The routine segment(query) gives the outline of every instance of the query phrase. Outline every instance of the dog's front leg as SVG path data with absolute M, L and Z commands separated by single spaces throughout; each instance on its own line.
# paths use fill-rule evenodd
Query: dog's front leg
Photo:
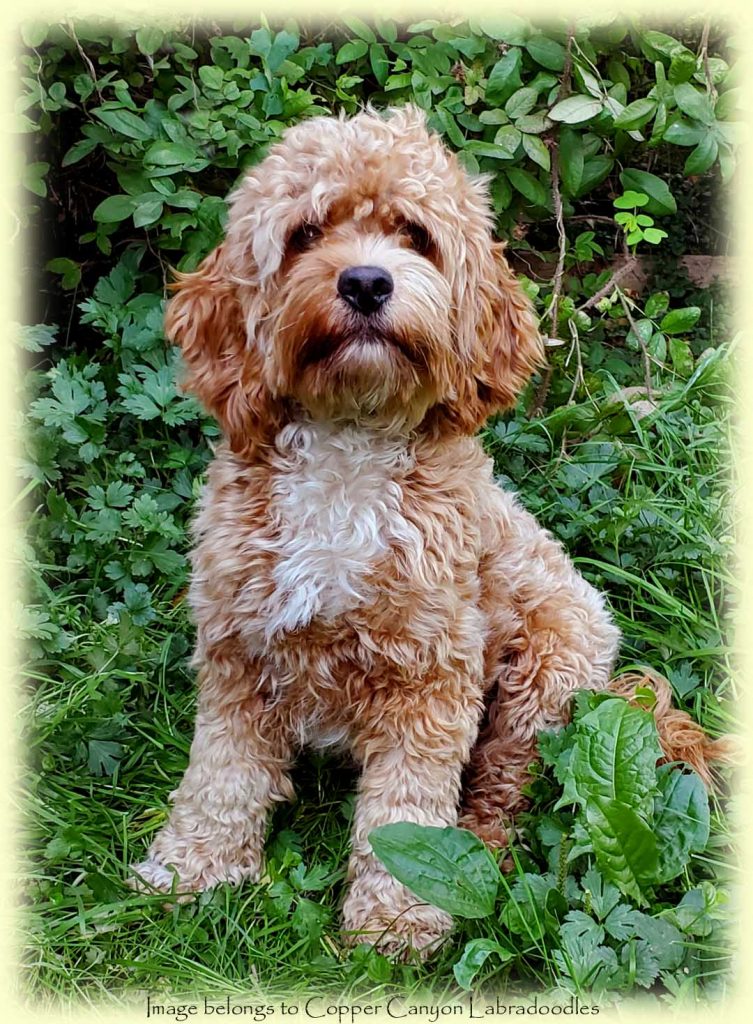
M 177 892 L 201 891 L 223 882 L 237 883 L 246 878 L 258 879 L 262 863 L 267 814 L 274 801 L 292 798 L 293 792 L 288 773 L 290 746 L 280 722 L 265 709 L 262 698 L 255 692 L 246 664 L 219 661 L 207 663 L 201 672 L 198 709 L 188 768 L 177 790 L 171 796 L 174 804 L 168 821 L 152 843 L 146 860 L 133 868 L 136 881 L 169 893 L 174 884 Z
M 469 686 L 470 695 L 464 698 L 455 687 L 455 696 L 446 700 L 436 695 L 421 702 L 414 700 L 403 708 L 371 723 L 360 735 L 353 749 L 363 764 L 355 816 L 349 872 L 350 887 L 343 908 L 344 925 L 349 942 L 370 941 L 386 952 L 409 948 L 430 951 L 453 924 L 450 915 L 423 902 L 389 874 L 372 853 L 368 834 L 379 825 L 404 821 L 436 826 L 456 825 L 461 772 L 477 733 L 481 690 Z

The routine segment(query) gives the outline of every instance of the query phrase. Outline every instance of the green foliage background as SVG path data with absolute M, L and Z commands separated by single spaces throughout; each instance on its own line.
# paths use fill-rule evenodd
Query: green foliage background
M 292 122 L 317 114 L 416 102 L 471 172 L 489 173 L 498 229 L 551 338 L 550 369 L 533 382 L 514 414 L 489 424 L 484 435 L 503 484 L 519 490 L 527 506 L 566 544 L 586 576 L 607 592 L 624 637 L 622 666 L 647 662 L 670 678 L 677 698 L 713 735 L 729 729 L 734 688 L 724 617 L 730 583 L 728 363 L 733 346 L 725 298 L 718 288 L 695 290 L 676 262 L 688 252 L 725 254 L 721 190 L 734 175 L 739 71 L 727 29 L 690 20 L 681 31 L 617 18 L 540 26 L 507 14 L 496 19 L 408 24 L 350 19 L 326 27 L 296 23 L 182 24 L 164 28 L 96 23 L 26 24 L 17 120 L 28 144 L 22 217 L 33 244 L 27 323 L 18 334 L 26 357 L 22 474 L 29 529 L 22 557 L 29 592 L 17 611 L 31 679 L 26 712 L 29 932 L 28 985 L 38 998 L 114 997 L 125 990 L 271 992 L 326 986 L 349 993 L 455 989 L 464 979 L 512 990 L 522 982 L 608 998 L 644 988 L 663 998 L 690 999 L 723 991 L 729 833 L 720 807 L 713 800 L 709 843 L 673 881 L 653 886 L 646 924 L 628 917 L 605 935 L 593 896 L 608 886 L 585 851 L 568 857 L 570 818 L 550 814 L 562 788 L 553 754 L 531 784 L 533 807 L 514 846 L 517 880 L 507 887 L 502 914 L 463 924 L 430 968 L 342 948 L 336 926 L 354 784 L 348 767 L 308 755 L 299 772 L 300 803 L 280 810 L 273 822 L 266 883 L 207 895 L 165 917 L 158 901 L 126 891 L 123 878 L 167 813 L 167 796 L 185 767 L 192 728 L 191 629 L 184 606 L 186 529 L 218 429 L 176 386 L 177 355 L 164 344 L 162 321 L 168 267 L 191 269 L 222 238 L 228 189 Z M 613 255 L 649 252 L 659 251 L 643 295 L 608 286 Z M 681 956 L 661 957 L 669 923 L 680 934 Z M 518 923 L 531 913 L 544 922 L 534 936 Z M 622 230 L 613 202 L 626 193 Z

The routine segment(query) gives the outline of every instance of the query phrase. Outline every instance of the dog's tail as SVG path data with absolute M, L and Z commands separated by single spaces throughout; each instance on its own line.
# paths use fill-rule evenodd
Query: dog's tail
M 708 787 L 712 786 L 714 773 L 712 766 L 713 762 L 730 763 L 734 761 L 737 749 L 733 737 L 727 736 L 712 740 L 688 713 L 673 706 L 671 686 L 667 679 L 653 670 L 647 668 L 640 672 L 628 672 L 614 678 L 608 685 L 608 690 L 636 703 L 638 688 L 646 687 L 653 691 L 656 697 L 656 703 L 653 709 L 660 743 L 667 762 L 684 761 L 694 769 Z

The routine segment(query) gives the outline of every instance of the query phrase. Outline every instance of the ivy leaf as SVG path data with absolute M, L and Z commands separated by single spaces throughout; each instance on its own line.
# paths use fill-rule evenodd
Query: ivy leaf
M 686 176 L 702 174 L 710 168 L 716 160 L 719 152 L 718 142 L 713 135 L 707 134 L 698 144 L 686 159 L 683 170 Z
M 369 46 L 365 40 L 361 39 L 355 39 L 344 44 L 338 51 L 336 58 L 336 64 L 340 65 L 348 62 L 355 61 L 362 57 L 368 52 Z
M 419 897 L 455 916 L 470 918 L 486 917 L 493 912 L 500 877 L 498 867 L 486 846 L 470 832 L 452 827 L 441 828 L 403 822 L 378 827 L 369 834 L 369 841 L 376 856 L 395 877 Z
M 560 167 L 560 173 L 565 191 L 571 196 L 575 196 L 578 192 L 582 182 L 585 157 L 582 137 L 580 133 L 564 126 L 560 130 L 558 143 L 559 147 Z
M 523 135 L 522 140 L 523 148 L 530 159 L 541 167 L 546 171 L 550 171 L 551 160 L 550 153 L 547 147 L 539 137 L 534 135 Z
M 510 167 L 506 172 L 511 185 L 535 206 L 546 207 L 549 201 L 549 194 L 539 180 L 531 173 L 519 167 Z

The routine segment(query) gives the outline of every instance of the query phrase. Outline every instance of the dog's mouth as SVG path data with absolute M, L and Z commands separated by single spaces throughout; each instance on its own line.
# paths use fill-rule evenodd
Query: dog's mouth
M 347 358 L 347 350 L 362 351 L 381 349 L 399 353 L 413 364 L 423 365 L 424 361 L 418 349 L 404 338 L 385 328 L 375 325 L 364 326 L 359 325 L 350 330 L 313 335 L 307 339 L 302 352 L 302 366 L 308 367 L 332 361 L 341 356 Z

